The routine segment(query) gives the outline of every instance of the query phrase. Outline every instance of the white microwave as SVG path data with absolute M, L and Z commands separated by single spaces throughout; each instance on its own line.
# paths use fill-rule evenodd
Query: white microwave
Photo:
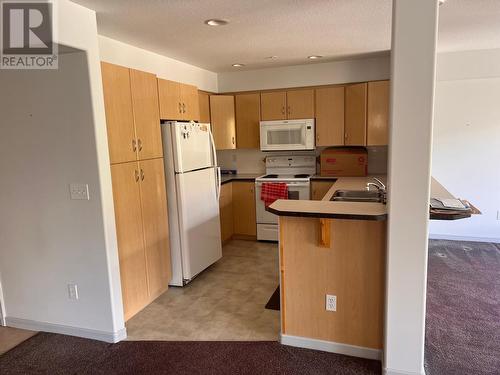
M 260 121 L 260 149 L 264 151 L 305 150 L 315 150 L 315 119 L 300 119 L 298 120 Z

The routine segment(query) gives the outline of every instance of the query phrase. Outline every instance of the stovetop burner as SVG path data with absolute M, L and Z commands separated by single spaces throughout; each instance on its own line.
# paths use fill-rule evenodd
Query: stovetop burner
M 308 174 L 297 174 L 293 176 L 296 178 L 307 178 L 311 176 Z
M 271 178 L 273 179 L 278 178 L 278 175 L 276 174 L 269 174 L 262 177 L 265 178 Z

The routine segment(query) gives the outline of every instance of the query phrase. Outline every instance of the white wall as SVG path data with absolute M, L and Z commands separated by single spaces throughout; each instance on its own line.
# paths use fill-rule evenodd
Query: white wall
M 188 84 L 196 85 L 199 89 L 211 92 L 217 92 L 217 74 L 213 72 L 167 57 L 103 36 L 99 36 L 99 48 L 101 60 L 111 63 L 128 67 L 156 74 L 158 77 Z
M 233 72 L 219 73 L 218 78 L 219 92 L 245 91 L 307 86 L 333 84 L 337 84 L 375 80 L 389 79 L 390 75 L 390 56 L 379 57 L 322 63 L 314 63 L 303 65 L 292 66 Z
M 432 130 L 435 81 L 438 7 L 437 0 L 423 0 L 417 1 L 393 0 L 392 49 L 389 155 L 387 264 L 385 332 L 384 353 L 384 371 L 387 375 L 424 374 L 424 353 L 428 236 L 428 210 L 430 186 Z
M 490 51 L 474 51 L 440 54 L 438 61 L 439 73 L 436 91 L 432 169 L 432 175 L 456 196 L 469 200 L 482 211 L 482 215 L 473 215 L 470 219 L 455 221 L 430 221 L 430 236 L 434 238 L 457 239 L 500 242 L 500 221 L 496 214 L 500 208 L 500 169 L 498 165 L 500 158 L 500 107 L 499 103 L 500 83 L 500 49 Z
M 3 147 L 0 166 L 3 176 L 0 182 L 2 215 L 0 215 L 0 275 L 4 297 L 7 325 L 58 332 L 113 341 L 125 337 L 111 181 L 97 39 L 95 12 L 65 0 L 58 3 L 57 22 L 58 32 L 57 43 L 80 49 L 84 52 L 60 56 L 58 71 L 1 71 L 0 109 Z M 72 182 L 88 183 L 91 199 L 87 201 L 70 201 L 68 184 Z M 78 283 L 80 296 L 78 301 L 68 300 L 67 283 Z

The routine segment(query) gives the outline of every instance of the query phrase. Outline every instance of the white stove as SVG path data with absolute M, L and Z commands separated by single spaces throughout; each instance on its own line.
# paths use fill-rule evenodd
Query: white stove
M 316 157 L 313 155 L 301 155 L 297 156 L 270 156 L 266 157 L 266 175 L 256 178 L 256 206 L 257 228 L 257 240 L 278 241 L 279 236 L 277 216 L 265 210 L 265 205 L 260 197 L 263 183 L 270 182 L 282 182 L 287 184 L 288 188 L 288 199 L 305 200 L 310 199 L 310 178 L 316 171 Z

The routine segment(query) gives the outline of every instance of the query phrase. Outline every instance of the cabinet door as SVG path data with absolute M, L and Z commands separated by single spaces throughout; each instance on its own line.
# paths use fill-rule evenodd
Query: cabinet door
M 388 145 L 388 123 L 389 101 L 389 94 L 390 88 L 389 81 L 380 81 L 376 82 L 368 82 L 368 104 L 367 127 L 367 145 Z
M 140 172 L 140 186 L 142 209 L 142 214 L 147 265 L 150 300 L 152 300 L 168 289 L 168 284 L 171 278 L 171 267 L 169 241 L 168 220 L 163 157 L 139 162 Z
M 216 147 L 219 150 L 236 148 L 236 136 L 235 121 L 234 100 L 234 96 L 228 95 L 211 95 L 210 99 L 211 123 Z
M 345 135 L 344 133 L 345 141 L 345 145 L 364 146 L 366 145 L 366 121 L 367 99 L 367 83 L 359 83 L 361 84 L 348 85 L 345 89 Z
M 140 178 L 138 162 L 128 162 L 130 163 L 116 164 L 111 166 L 113 193 L 120 268 L 122 294 L 125 320 L 129 319 L 143 308 L 149 301 L 143 230 L 139 182 Z
M 230 240 L 233 234 L 233 215 L 232 192 L 232 183 L 230 182 L 221 186 L 221 191 L 219 203 L 220 214 L 221 234 L 221 239 L 223 243 Z
M 177 82 L 162 79 L 158 79 L 158 90 L 159 100 L 160 114 L 160 118 L 166 120 L 181 120 L 184 118 L 183 113 L 182 101 L 181 96 L 181 84 Z
M 157 79 L 155 75 L 131 69 L 130 73 L 131 91 L 132 95 L 133 113 L 137 139 L 138 159 L 149 159 L 163 156 L 160 127 L 158 93 Z
M 258 149 L 260 148 L 260 93 L 253 93 L 251 94 L 239 94 L 235 96 L 236 128 L 237 144 L 237 148 Z
M 186 120 L 199 121 L 200 115 L 199 109 L 199 105 L 198 90 L 196 86 L 191 85 L 181 84 L 181 94 L 183 110 L 183 119 Z
M 136 138 L 133 121 L 132 103 L 130 82 L 129 69 L 119 66 L 102 62 L 101 67 L 105 108 L 110 159 L 111 164 L 137 160 L 137 155 Z
M 344 145 L 344 89 L 343 85 L 338 87 L 332 87 L 316 89 L 316 146 L 331 146 Z
M 303 89 L 297 90 L 287 91 L 287 119 L 310 119 L 315 117 L 314 108 L 314 89 Z
M 334 181 L 311 181 L 311 199 L 314 200 L 322 200 L 324 196 L 325 196 L 331 187 L 333 185 Z
M 209 94 L 207 93 L 202 91 L 198 91 L 199 104 L 200 122 L 203 123 L 210 123 L 210 103 Z
M 280 91 L 278 92 L 265 92 L 261 93 L 261 120 L 279 120 L 286 119 L 286 91 Z
M 233 204 L 233 211 L 234 219 L 233 223 L 234 229 L 234 234 L 248 236 L 256 236 L 256 213 L 255 190 L 255 182 L 234 181 L 232 182 Z

